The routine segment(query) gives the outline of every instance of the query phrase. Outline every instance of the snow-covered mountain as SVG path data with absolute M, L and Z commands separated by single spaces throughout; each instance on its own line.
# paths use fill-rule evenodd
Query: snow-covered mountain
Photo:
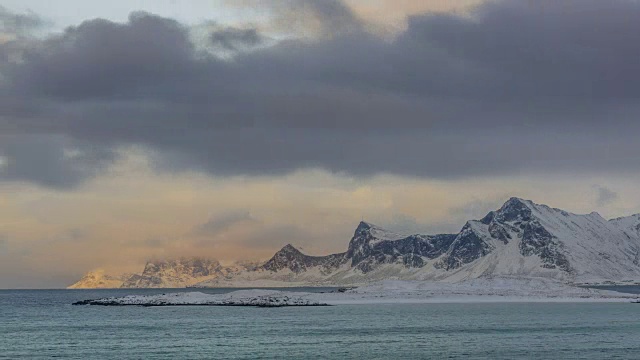
M 457 234 L 421 235 L 402 235 L 388 231 L 369 223 L 361 222 L 356 229 L 346 252 L 325 256 L 307 256 L 289 244 L 276 253 L 273 258 L 256 270 L 241 272 L 231 278 L 205 281 L 196 286 L 323 285 L 356 285 L 384 279 L 431 280 L 452 282 L 483 277 L 503 276 L 551 278 L 573 283 L 640 280 L 640 214 L 607 221 L 596 213 L 580 215 L 517 198 L 510 198 L 500 209 L 491 212 L 479 220 L 469 220 Z
M 202 259 L 148 263 L 141 275 L 131 276 L 123 282 L 122 287 L 180 287 L 184 286 L 211 287 L 358 285 L 386 279 L 413 280 L 430 280 L 452 282 L 488 277 L 549 278 L 571 283 L 590 283 L 640 281 L 640 214 L 605 221 L 598 213 L 580 215 L 517 198 L 510 198 L 500 209 L 491 212 L 479 220 L 468 220 L 457 234 L 404 235 L 388 231 L 367 222 L 360 222 L 345 252 L 323 256 L 310 256 L 287 244 L 265 263 L 224 267 L 217 262 Z M 99 282 L 90 279 L 84 283 Z

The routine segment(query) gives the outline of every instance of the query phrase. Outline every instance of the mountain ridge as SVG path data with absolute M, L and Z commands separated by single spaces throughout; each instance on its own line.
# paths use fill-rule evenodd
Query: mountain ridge
M 268 286 L 290 286 L 308 285 L 319 286 L 342 285 L 358 285 L 385 279 L 444 281 L 451 282 L 490 276 L 545 277 L 572 283 L 640 280 L 640 214 L 606 220 L 596 212 L 580 215 L 513 196 L 498 209 L 490 212 L 478 220 L 468 220 L 457 233 L 428 235 L 419 234 L 405 235 L 390 231 L 369 222 L 360 221 L 344 252 L 322 256 L 307 255 L 292 245 L 286 245 L 260 266 L 238 269 L 223 276 L 214 276 L 189 285 L 201 287 Z

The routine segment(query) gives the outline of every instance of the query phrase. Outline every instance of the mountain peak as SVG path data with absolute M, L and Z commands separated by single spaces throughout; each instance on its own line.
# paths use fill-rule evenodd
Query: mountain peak
M 301 251 L 289 243 L 279 250 L 278 253 L 296 253 L 294 254 L 300 253 L 301 255 Z
M 356 232 L 369 230 L 370 229 L 376 227 L 376 226 L 370 223 L 364 221 L 360 221 L 356 229 Z
M 513 197 L 503 204 L 503 205 L 495 214 L 494 218 L 501 222 L 505 221 L 509 222 L 514 221 L 529 221 L 532 215 L 531 208 L 533 203 L 530 201 L 515 197 Z
M 522 198 L 516 197 L 510 197 L 504 205 L 511 204 L 517 204 L 528 205 L 532 203 L 531 200 L 527 200 Z
M 260 267 L 260 268 L 264 270 L 275 272 L 285 269 L 288 269 L 295 273 L 298 273 L 307 269 L 315 264 L 313 257 L 307 256 L 290 244 L 286 244 L 283 248 L 273 255 L 274 256 Z
M 406 235 L 401 234 L 391 231 L 387 230 L 383 228 L 368 222 L 361 221 L 355 231 L 354 237 L 361 237 L 363 236 L 372 238 L 379 241 L 386 240 L 390 240 L 392 241 L 408 237 Z

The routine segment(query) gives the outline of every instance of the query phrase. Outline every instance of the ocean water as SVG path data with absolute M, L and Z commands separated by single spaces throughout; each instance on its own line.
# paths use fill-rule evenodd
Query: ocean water
M 252 308 L 240 307 L 117 307 L 71 306 L 72 302 L 85 299 L 132 294 L 148 294 L 183 290 L 0 290 L 0 359 L 65 358 L 70 359 L 380 359 L 640 359 L 640 304 L 622 303 L 611 304 L 585 303 L 568 304 L 534 303 L 384 305 L 350 305 L 327 307 Z M 224 292 L 230 290 L 212 289 L 204 292 Z

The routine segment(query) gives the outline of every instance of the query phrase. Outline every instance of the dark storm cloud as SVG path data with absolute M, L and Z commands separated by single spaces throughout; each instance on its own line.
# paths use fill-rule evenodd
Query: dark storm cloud
M 191 43 L 187 29 L 176 21 L 136 12 L 125 25 L 93 19 L 26 49 L 20 62 L 1 62 L 0 72 L 6 80 L 0 86 L 0 130 L 16 139 L 35 133 L 54 134 L 104 150 L 126 144 L 143 144 L 158 151 L 158 164 L 166 169 L 202 169 L 220 175 L 251 174 L 277 174 L 313 166 L 360 176 L 384 173 L 441 178 L 561 171 L 632 171 L 640 166 L 637 141 L 640 89 L 640 44 L 637 40 L 640 24 L 640 2 L 586 0 L 571 2 L 545 1 L 502 1 L 483 4 L 470 17 L 442 14 L 428 14 L 410 18 L 408 29 L 393 40 L 382 39 L 365 31 L 366 26 L 342 3 L 334 1 L 272 2 L 270 8 L 288 18 L 297 12 L 307 14 L 321 25 L 322 36 L 313 40 L 288 40 L 237 54 L 230 62 L 201 52 Z M 258 31 L 211 34 L 211 39 L 222 47 L 259 40 Z M 45 172 L 21 170 L 21 178 L 46 183 L 65 183 L 62 176 L 44 182 Z M 26 149 L 12 155 L 15 163 L 29 160 Z
M 110 164 L 115 158 L 115 154 L 109 149 L 101 148 L 88 144 L 66 140 L 58 136 L 36 135 L 24 135 L 12 137 L 5 137 L 0 134 L 0 154 L 3 158 L 5 163 L 0 170 L 0 180 L 15 181 L 30 181 L 42 185 L 55 188 L 68 188 L 78 184 L 83 180 L 94 175 L 96 170 Z
M 15 65 L 9 68 L 14 82 L 15 90 L 22 92 L 27 96 L 52 100 L 65 100 L 75 103 L 99 99 L 114 102 L 131 99 L 139 100 L 146 97 L 156 97 L 161 95 L 155 91 L 156 87 L 168 82 L 178 82 L 182 79 L 186 79 L 198 72 L 194 62 L 194 49 L 184 28 L 175 21 L 152 16 L 144 13 L 133 13 L 127 24 L 118 24 L 103 20 L 90 20 L 76 27 L 68 28 L 62 36 L 53 37 L 45 41 L 38 47 L 24 54 L 24 63 Z M 83 115 L 97 110 L 86 109 Z

